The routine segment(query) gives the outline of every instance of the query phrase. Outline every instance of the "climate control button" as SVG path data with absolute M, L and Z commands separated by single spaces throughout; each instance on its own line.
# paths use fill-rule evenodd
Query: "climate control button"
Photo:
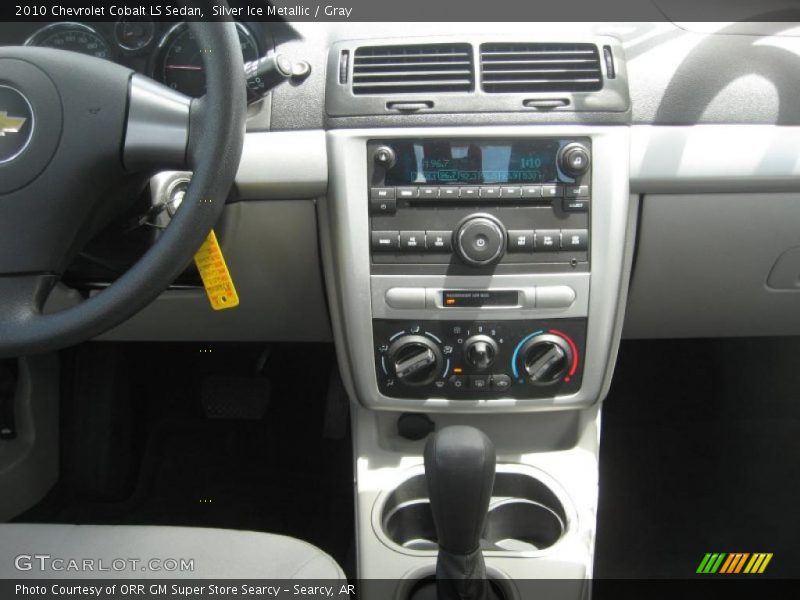
M 511 386 L 511 380 L 510 376 L 503 374 L 496 374 L 491 377 L 491 384 L 492 390 L 497 391 L 504 391 L 508 390 Z

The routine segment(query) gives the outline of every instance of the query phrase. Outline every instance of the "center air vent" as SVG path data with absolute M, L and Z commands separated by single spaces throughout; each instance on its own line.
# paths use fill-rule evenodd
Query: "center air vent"
M 489 93 L 508 93 L 575 92 L 596 91 L 603 88 L 603 79 L 598 47 L 590 43 L 487 43 L 480 46 L 482 89 Z
M 418 45 L 358 47 L 354 56 L 352 92 L 357 95 L 380 94 L 438 93 L 445 92 L 471 92 L 474 88 L 474 69 L 471 46 L 467 44 L 425 44 Z

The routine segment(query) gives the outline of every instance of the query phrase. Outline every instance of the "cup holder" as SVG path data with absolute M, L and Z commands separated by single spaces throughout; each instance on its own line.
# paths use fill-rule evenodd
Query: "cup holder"
M 567 515 L 563 503 L 545 483 L 527 473 L 503 470 L 499 464 L 481 544 L 484 551 L 519 552 L 538 552 L 551 547 L 563 537 L 567 528 Z M 435 528 L 428 498 L 427 483 L 424 474 L 417 474 L 406 480 L 386 497 L 381 510 L 381 524 L 384 534 L 395 544 L 405 549 L 420 551 L 434 551 L 438 548 Z
M 438 548 L 436 538 L 435 528 L 428 499 L 419 499 L 400 504 L 387 513 L 383 521 L 385 534 L 393 541 L 404 548 L 419 550 L 434 550 Z
M 566 528 L 563 518 L 554 510 L 538 502 L 518 499 L 502 500 L 490 508 L 483 537 L 496 549 L 521 552 L 538 551 L 548 548 L 556 543 L 562 536 Z

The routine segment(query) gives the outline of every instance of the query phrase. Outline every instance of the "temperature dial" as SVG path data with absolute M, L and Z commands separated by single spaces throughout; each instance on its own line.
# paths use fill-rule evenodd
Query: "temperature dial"
M 537 385 L 546 385 L 555 383 L 562 380 L 566 376 L 573 359 L 572 350 L 564 339 L 558 336 L 549 334 L 544 334 L 533 338 L 521 347 L 522 367 L 530 383 Z
M 389 364 L 397 379 L 406 385 L 413 386 L 420 386 L 430 384 L 440 372 L 443 362 L 442 352 L 433 341 L 423 335 L 404 335 L 393 342 L 388 350 Z
M 485 335 L 477 335 L 467 339 L 464 346 L 464 353 L 466 361 L 478 370 L 484 370 L 492 365 L 498 353 L 498 346 L 494 339 Z

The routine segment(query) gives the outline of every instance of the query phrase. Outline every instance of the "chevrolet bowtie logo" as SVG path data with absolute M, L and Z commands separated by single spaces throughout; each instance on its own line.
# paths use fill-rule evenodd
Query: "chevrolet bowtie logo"
M 0 138 L 8 134 L 18 133 L 28 119 L 19 117 L 9 116 L 7 111 L 0 111 Z

